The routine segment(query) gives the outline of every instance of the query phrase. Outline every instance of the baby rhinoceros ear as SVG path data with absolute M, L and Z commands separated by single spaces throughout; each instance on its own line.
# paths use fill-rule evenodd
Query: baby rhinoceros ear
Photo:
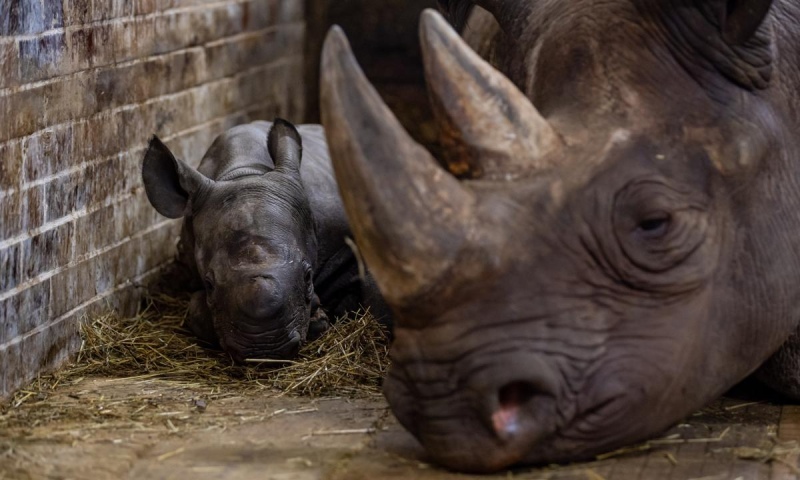
M 280 118 L 276 118 L 273 123 L 268 136 L 268 151 L 274 162 L 276 170 L 281 171 L 286 173 L 299 174 L 302 152 L 302 140 L 300 135 L 296 128 L 292 123 Z
M 169 218 L 179 218 L 190 214 L 192 201 L 202 189 L 210 186 L 214 182 L 174 156 L 168 148 L 155 134 L 150 141 L 143 163 L 142 172 L 143 181 L 148 200 L 159 213 Z

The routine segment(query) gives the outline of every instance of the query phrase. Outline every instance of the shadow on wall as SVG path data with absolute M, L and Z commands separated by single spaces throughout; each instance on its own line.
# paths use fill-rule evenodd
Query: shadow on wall
M 426 8 L 436 8 L 436 0 L 305 0 L 308 23 L 306 55 L 307 83 L 306 120 L 312 122 L 319 122 L 319 61 L 323 40 L 330 26 L 336 24 L 342 26 L 349 38 L 358 59 L 366 74 L 413 137 L 437 154 L 436 134 L 425 86 L 419 46 L 418 27 L 420 14 Z

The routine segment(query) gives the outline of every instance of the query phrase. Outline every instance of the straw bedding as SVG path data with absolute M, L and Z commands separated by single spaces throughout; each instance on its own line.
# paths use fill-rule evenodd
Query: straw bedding
M 254 390 L 272 389 L 287 394 L 317 397 L 334 395 L 355 396 L 374 395 L 380 393 L 380 384 L 388 366 L 387 353 L 388 348 L 387 331 L 367 312 L 359 312 L 338 321 L 319 339 L 304 346 L 297 360 L 290 362 L 265 362 L 243 366 L 234 365 L 225 353 L 201 347 L 183 327 L 187 312 L 188 295 L 158 294 L 150 297 L 139 314 L 131 318 L 119 318 L 112 313 L 86 319 L 81 326 L 82 346 L 74 362 L 55 374 L 62 381 L 93 375 L 120 377 L 152 377 L 180 381 L 201 381 L 230 391 L 234 389 L 244 393 Z

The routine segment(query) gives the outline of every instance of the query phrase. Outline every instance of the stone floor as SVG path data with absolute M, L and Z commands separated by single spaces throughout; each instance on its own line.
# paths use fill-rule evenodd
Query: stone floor
M 88 377 L 60 387 L 47 394 L 25 391 L 0 411 L 0 479 L 284 479 L 464 479 L 473 477 L 446 472 L 428 463 L 420 446 L 394 420 L 381 397 L 362 399 L 330 398 L 315 399 L 283 397 L 269 391 L 240 394 L 222 392 L 209 385 L 184 383 L 142 377 L 122 379 Z M 654 441 L 591 463 L 540 469 L 521 469 L 483 478 L 615 480 L 626 479 L 743 479 L 792 479 L 797 477 L 800 430 L 800 407 L 729 397 L 703 410 Z

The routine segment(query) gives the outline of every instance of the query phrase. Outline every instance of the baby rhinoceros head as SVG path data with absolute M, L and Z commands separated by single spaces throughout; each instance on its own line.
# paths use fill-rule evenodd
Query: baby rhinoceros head
M 314 294 L 312 277 L 317 248 L 315 229 L 309 203 L 300 178 L 301 138 L 295 128 L 287 122 L 276 120 L 266 140 L 249 126 L 235 127 L 218 138 L 206 154 L 204 162 L 241 166 L 223 169 L 214 181 L 175 157 L 155 136 L 144 159 L 143 176 L 149 200 L 160 213 L 171 218 L 185 217 L 184 242 L 193 248 L 197 272 L 205 288 L 193 297 L 189 312 L 192 329 L 207 340 L 218 340 L 222 348 L 238 362 L 258 358 L 290 358 L 296 355 L 308 332 Z M 253 159 L 242 161 L 236 157 L 243 155 Z M 270 156 L 276 165 L 270 170 Z

